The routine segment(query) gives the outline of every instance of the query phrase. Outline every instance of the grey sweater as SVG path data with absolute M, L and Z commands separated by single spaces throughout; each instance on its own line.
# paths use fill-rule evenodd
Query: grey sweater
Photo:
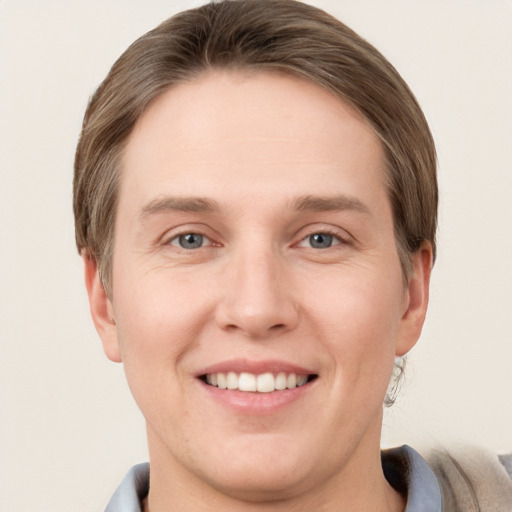
M 512 454 L 498 457 L 494 454 L 478 448 L 468 447 L 448 451 L 437 449 L 430 452 L 426 458 L 440 485 L 443 498 L 443 512 L 512 512 Z

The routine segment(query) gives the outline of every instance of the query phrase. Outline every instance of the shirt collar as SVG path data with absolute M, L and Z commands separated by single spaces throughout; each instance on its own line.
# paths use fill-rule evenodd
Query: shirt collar
M 418 452 L 406 445 L 401 447 L 382 451 L 382 463 L 385 476 L 389 483 L 399 492 L 407 496 L 407 504 L 405 512 L 442 512 L 442 503 L 441 490 L 437 479 L 431 468 Z
M 107 506 L 104 512 L 142 512 L 142 501 L 147 495 L 149 488 L 149 463 L 142 463 L 132 467 L 126 475 L 112 497 Z

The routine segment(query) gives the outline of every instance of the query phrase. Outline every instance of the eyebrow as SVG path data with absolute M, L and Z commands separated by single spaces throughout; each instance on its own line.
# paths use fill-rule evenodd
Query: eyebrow
M 201 213 L 209 213 L 221 211 L 217 202 L 210 199 L 199 197 L 180 197 L 166 196 L 152 200 L 143 207 L 140 213 L 140 219 L 143 220 L 152 215 L 172 212 Z M 369 208 L 358 199 L 344 195 L 328 196 L 320 196 L 306 195 L 294 199 L 291 203 L 290 207 L 292 211 L 309 212 L 317 212 L 350 210 L 366 214 L 370 213 Z
M 312 212 L 335 211 L 352 210 L 361 213 L 369 215 L 371 210 L 363 203 L 359 199 L 344 195 L 328 196 L 317 196 L 307 195 L 294 199 L 291 205 L 293 210 Z
M 148 217 L 155 214 L 173 212 L 177 211 L 182 212 L 211 212 L 218 211 L 219 207 L 217 203 L 209 199 L 198 197 L 174 197 L 166 196 L 166 197 L 154 199 L 145 205 L 140 212 L 140 219 L 143 220 Z

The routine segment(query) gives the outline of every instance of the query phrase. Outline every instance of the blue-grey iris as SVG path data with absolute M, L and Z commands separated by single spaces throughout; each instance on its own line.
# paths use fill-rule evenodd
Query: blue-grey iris
M 311 247 L 320 249 L 327 248 L 331 247 L 333 242 L 333 236 L 325 233 L 315 233 L 309 237 L 309 240 Z
M 194 233 L 188 233 L 183 235 L 180 235 L 178 240 L 181 247 L 185 249 L 195 249 L 201 247 L 203 244 L 203 235 L 198 234 Z

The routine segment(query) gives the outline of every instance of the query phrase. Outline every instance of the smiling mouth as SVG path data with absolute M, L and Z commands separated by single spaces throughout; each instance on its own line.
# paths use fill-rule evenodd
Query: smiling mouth
M 290 373 L 280 372 L 276 374 L 269 372 L 261 374 L 254 374 L 246 372 L 239 373 L 233 372 L 219 372 L 200 376 L 201 380 L 208 385 L 221 389 L 242 391 L 245 392 L 268 393 L 301 387 L 317 378 L 316 374 L 306 375 L 301 375 L 294 373 Z

